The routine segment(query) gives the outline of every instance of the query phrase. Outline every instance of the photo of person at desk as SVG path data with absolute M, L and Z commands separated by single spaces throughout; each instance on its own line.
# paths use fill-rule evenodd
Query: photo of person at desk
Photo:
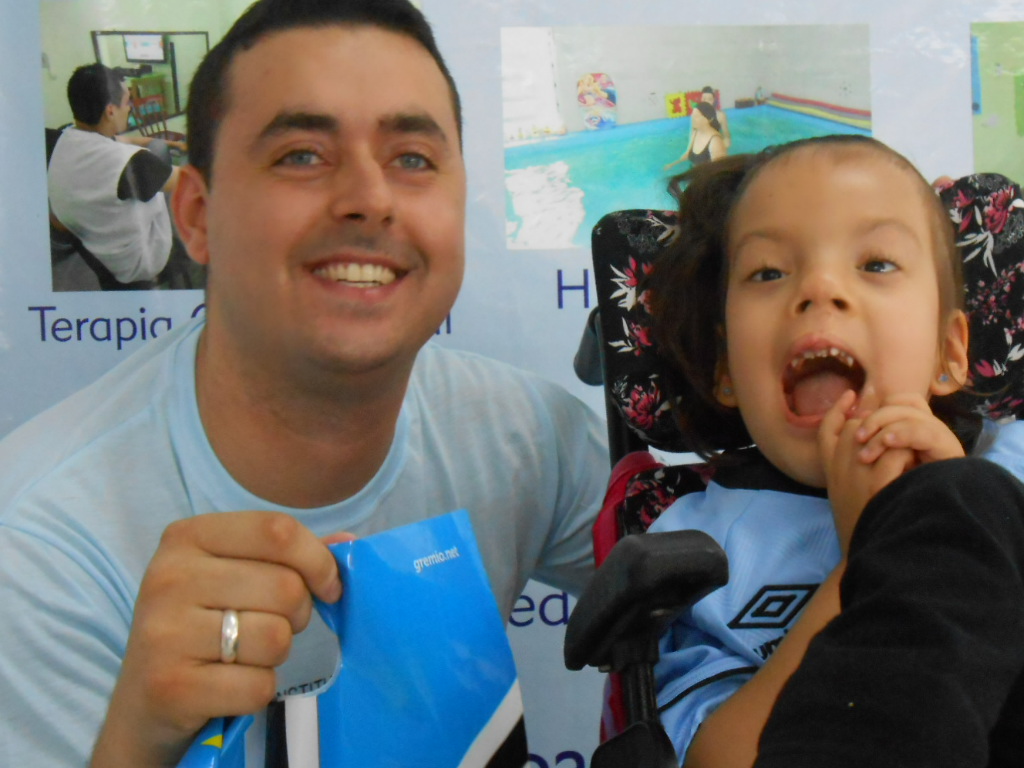
M 176 238 L 165 194 L 172 193 L 177 183 L 179 170 L 171 164 L 170 148 L 185 152 L 185 142 L 121 135 L 127 130 L 131 111 L 129 92 L 117 71 L 98 63 L 78 67 L 69 79 L 67 91 L 74 122 L 59 134 L 48 162 L 48 195 L 50 207 L 51 239 L 64 240 L 97 272 L 101 288 L 112 289 L 195 288 L 186 252 Z

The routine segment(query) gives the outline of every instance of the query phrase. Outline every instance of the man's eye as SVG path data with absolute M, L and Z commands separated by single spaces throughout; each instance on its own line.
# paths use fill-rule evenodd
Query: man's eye
M 784 276 L 782 270 L 772 267 L 764 267 L 755 271 L 751 274 L 749 279 L 753 282 L 766 282 L 780 279 Z
M 397 157 L 395 162 L 401 168 L 405 170 L 429 170 L 435 167 L 433 163 L 420 153 L 405 153 Z
M 315 151 L 307 149 L 296 149 L 288 152 L 276 162 L 277 165 L 293 166 L 309 166 L 321 164 L 323 161 Z
M 897 270 L 898 266 L 892 261 L 885 258 L 871 258 L 865 262 L 862 268 L 865 272 L 880 273 L 885 273 Z

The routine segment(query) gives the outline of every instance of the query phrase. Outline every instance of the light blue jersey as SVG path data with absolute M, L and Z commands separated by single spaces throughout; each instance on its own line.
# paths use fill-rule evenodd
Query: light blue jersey
M 689 529 L 704 530 L 722 546 L 729 559 L 729 583 L 703 599 L 676 621 L 661 642 L 661 659 L 656 668 L 659 707 L 662 711 L 662 719 L 681 759 L 701 722 L 753 675 L 776 647 L 820 583 L 840 561 L 840 550 L 828 501 L 824 497 L 784 491 L 728 487 L 713 481 L 705 492 L 689 494 L 676 501 L 652 525 L 650 532 Z
M 338 504 L 312 509 L 282 509 L 247 492 L 223 468 L 204 434 L 195 398 L 195 352 L 203 324 L 200 320 L 158 338 L 92 385 L 11 433 L 0 445 L 0 603 L 5 611 L 0 641 L 0 753 L 9 765 L 86 766 L 120 669 L 141 578 L 165 528 L 173 521 L 207 512 L 268 509 L 289 512 L 320 536 L 343 530 L 365 535 L 459 508 L 469 510 L 489 579 L 504 618 L 530 576 L 576 593 L 592 570 L 591 525 L 601 502 L 608 474 L 603 425 L 584 405 L 554 385 L 506 365 L 479 356 L 427 344 L 417 359 L 390 450 L 376 476 L 356 495 Z M 322 621 L 298 637 L 287 667 L 278 677 L 283 690 L 306 690 L 320 683 L 336 662 L 314 650 L 333 644 Z
M 661 718 L 682 762 L 699 725 L 766 662 L 817 588 L 839 563 L 841 554 L 830 505 L 822 492 L 797 485 L 759 458 L 752 467 L 738 467 L 717 473 L 705 492 L 689 494 L 677 500 L 651 525 L 650 532 L 692 529 L 707 532 L 725 551 L 729 560 L 730 582 L 682 614 L 661 640 L 661 659 L 655 670 Z M 1016 422 L 1000 425 L 988 421 L 974 453 L 1004 467 L 1020 479 L 1024 479 L 1024 423 Z

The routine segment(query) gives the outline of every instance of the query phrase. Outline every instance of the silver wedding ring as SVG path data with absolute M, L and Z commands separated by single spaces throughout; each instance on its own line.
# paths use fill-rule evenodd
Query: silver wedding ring
M 222 663 L 230 664 L 236 661 L 237 657 L 239 634 L 239 620 L 238 611 L 231 609 L 226 609 L 223 613 L 221 632 L 220 651 Z

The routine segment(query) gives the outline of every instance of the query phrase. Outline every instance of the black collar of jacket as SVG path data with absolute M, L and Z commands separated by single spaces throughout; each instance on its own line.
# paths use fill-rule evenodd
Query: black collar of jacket
M 814 497 L 827 498 L 827 489 L 807 486 L 789 477 L 769 462 L 757 448 L 751 447 L 726 453 L 717 460 L 712 481 L 725 488 L 747 490 L 769 490 Z

